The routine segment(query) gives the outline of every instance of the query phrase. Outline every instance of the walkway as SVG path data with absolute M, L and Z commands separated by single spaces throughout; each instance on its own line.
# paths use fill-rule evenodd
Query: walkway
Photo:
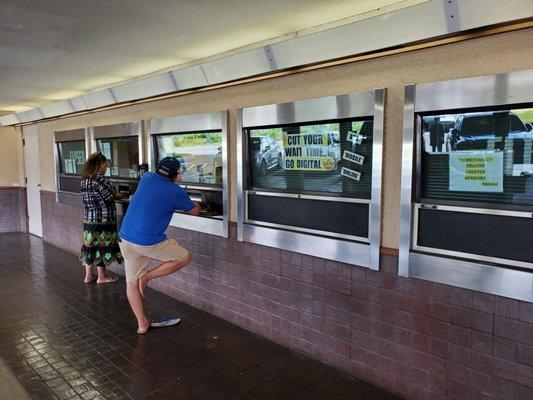
M 194 399 L 237 400 L 266 399 L 270 400 L 327 399 L 400 399 L 382 390 L 264 339 L 216 317 L 149 289 L 148 311 L 155 316 L 178 314 L 182 319 L 181 324 L 175 327 L 151 331 L 147 336 L 138 336 L 125 297 L 123 280 L 113 285 L 82 284 L 82 270 L 74 256 L 44 243 L 40 239 L 24 234 L 2 234 L 0 240 L 0 355 L 34 399 Z

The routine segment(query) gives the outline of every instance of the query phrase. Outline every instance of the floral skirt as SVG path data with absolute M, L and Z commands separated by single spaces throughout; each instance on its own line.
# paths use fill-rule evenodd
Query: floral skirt
M 84 243 L 80 252 L 80 261 L 85 265 L 91 265 L 101 267 L 107 266 L 114 262 L 121 264 L 123 260 L 118 243 L 117 227 L 115 222 L 98 222 L 84 221 L 83 238 Z

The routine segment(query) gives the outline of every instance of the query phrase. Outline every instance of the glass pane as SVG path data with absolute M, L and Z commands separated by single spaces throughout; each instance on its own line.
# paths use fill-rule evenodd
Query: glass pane
M 533 121 L 533 108 L 423 116 L 422 121 L 422 181 L 421 194 L 423 198 L 521 205 L 533 205 L 533 171 L 532 154 L 533 128 L 529 121 Z
M 101 139 L 97 141 L 97 148 L 105 155 L 108 160 L 108 168 L 105 175 L 108 176 L 124 178 L 137 178 L 138 176 L 139 153 L 137 136 L 133 136 L 131 137 L 117 138 Z
M 57 143 L 58 147 L 60 166 L 60 172 L 64 174 L 82 175 L 83 167 L 86 161 L 85 141 L 81 140 L 82 141 L 61 142 Z
M 156 137 L 158 156 L 158 160 L 168 156 L 176 157 L 180 161 L 183 172 L 182 182 L 187 183 L 194 183 L 222 185 L 222 131 L 193 133 L 158 136 Z
M 249 151 L 251 186 L 257 188 L 284 190 L 300 193 L 309 192 L 321 192 L 369 199 L 371 194 L 371 175 L 373 123 L 371 119 L 360 121 L 352 120 L 330 123 L 283 126 L 274 128 L 249 129 Z

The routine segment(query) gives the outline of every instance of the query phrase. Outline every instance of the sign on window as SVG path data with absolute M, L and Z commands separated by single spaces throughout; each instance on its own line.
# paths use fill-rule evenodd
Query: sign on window
M 503 192 L 503 152 L 499 151 L 458 151 L 449 153 L 449 190 L 454 191 L 485 192 Z
M 328 142 L 328 134 L 320 133 L 300 133 L 296 134 L 284 134 L 283 140 L 285 156 L 283 165 L 285 170 L 300 171 L 332 171 L 335 166 L 335 161 L 333 157 L 328 154 L 329 143 Z

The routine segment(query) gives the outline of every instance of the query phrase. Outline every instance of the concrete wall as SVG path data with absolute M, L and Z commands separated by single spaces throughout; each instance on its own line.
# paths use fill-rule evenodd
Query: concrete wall
M 23 186 L 24 178 L 23 153 L 21 129 L 13 127 L 0 127 L 0 187 L 12 187 Z
M 452 79 L 464 77 L 499 73 L 533 67 L 533 48 L 530 44 L 533 39 L 533 28 L 516 32 L 497 35 L 404 54 L 366 61 L 212 91 L 193 94 L 177 98 L 96 113 L 39 124 L 43 190 L 55 191 L 52 147 L 53 131 L 132 121 L 142 119 L 229 109 L 233 120 L 238 107 L 284 102 L 307 98 L 327 96 L 369 90 L 382 86 L 388 90 L 385 108 L 383 202 L 383 247 L 398 248 L 399 225 L 400 183 L 403 101 L 404 86 L 408 84 Z M 230 134 L 230 173 L 232 182 L 236 181 L 234 142 L 236 133 L 232 130 Z M 236 195 L 233 184 L 231 199 L 232 210 L 231 219 L 236 221 Z
M 24 186 L 24 177 L 22 137 L 20 128 L 10 127 L 0 127 L 0 233 L 27 231 L 26 206 L 26 192 Z

